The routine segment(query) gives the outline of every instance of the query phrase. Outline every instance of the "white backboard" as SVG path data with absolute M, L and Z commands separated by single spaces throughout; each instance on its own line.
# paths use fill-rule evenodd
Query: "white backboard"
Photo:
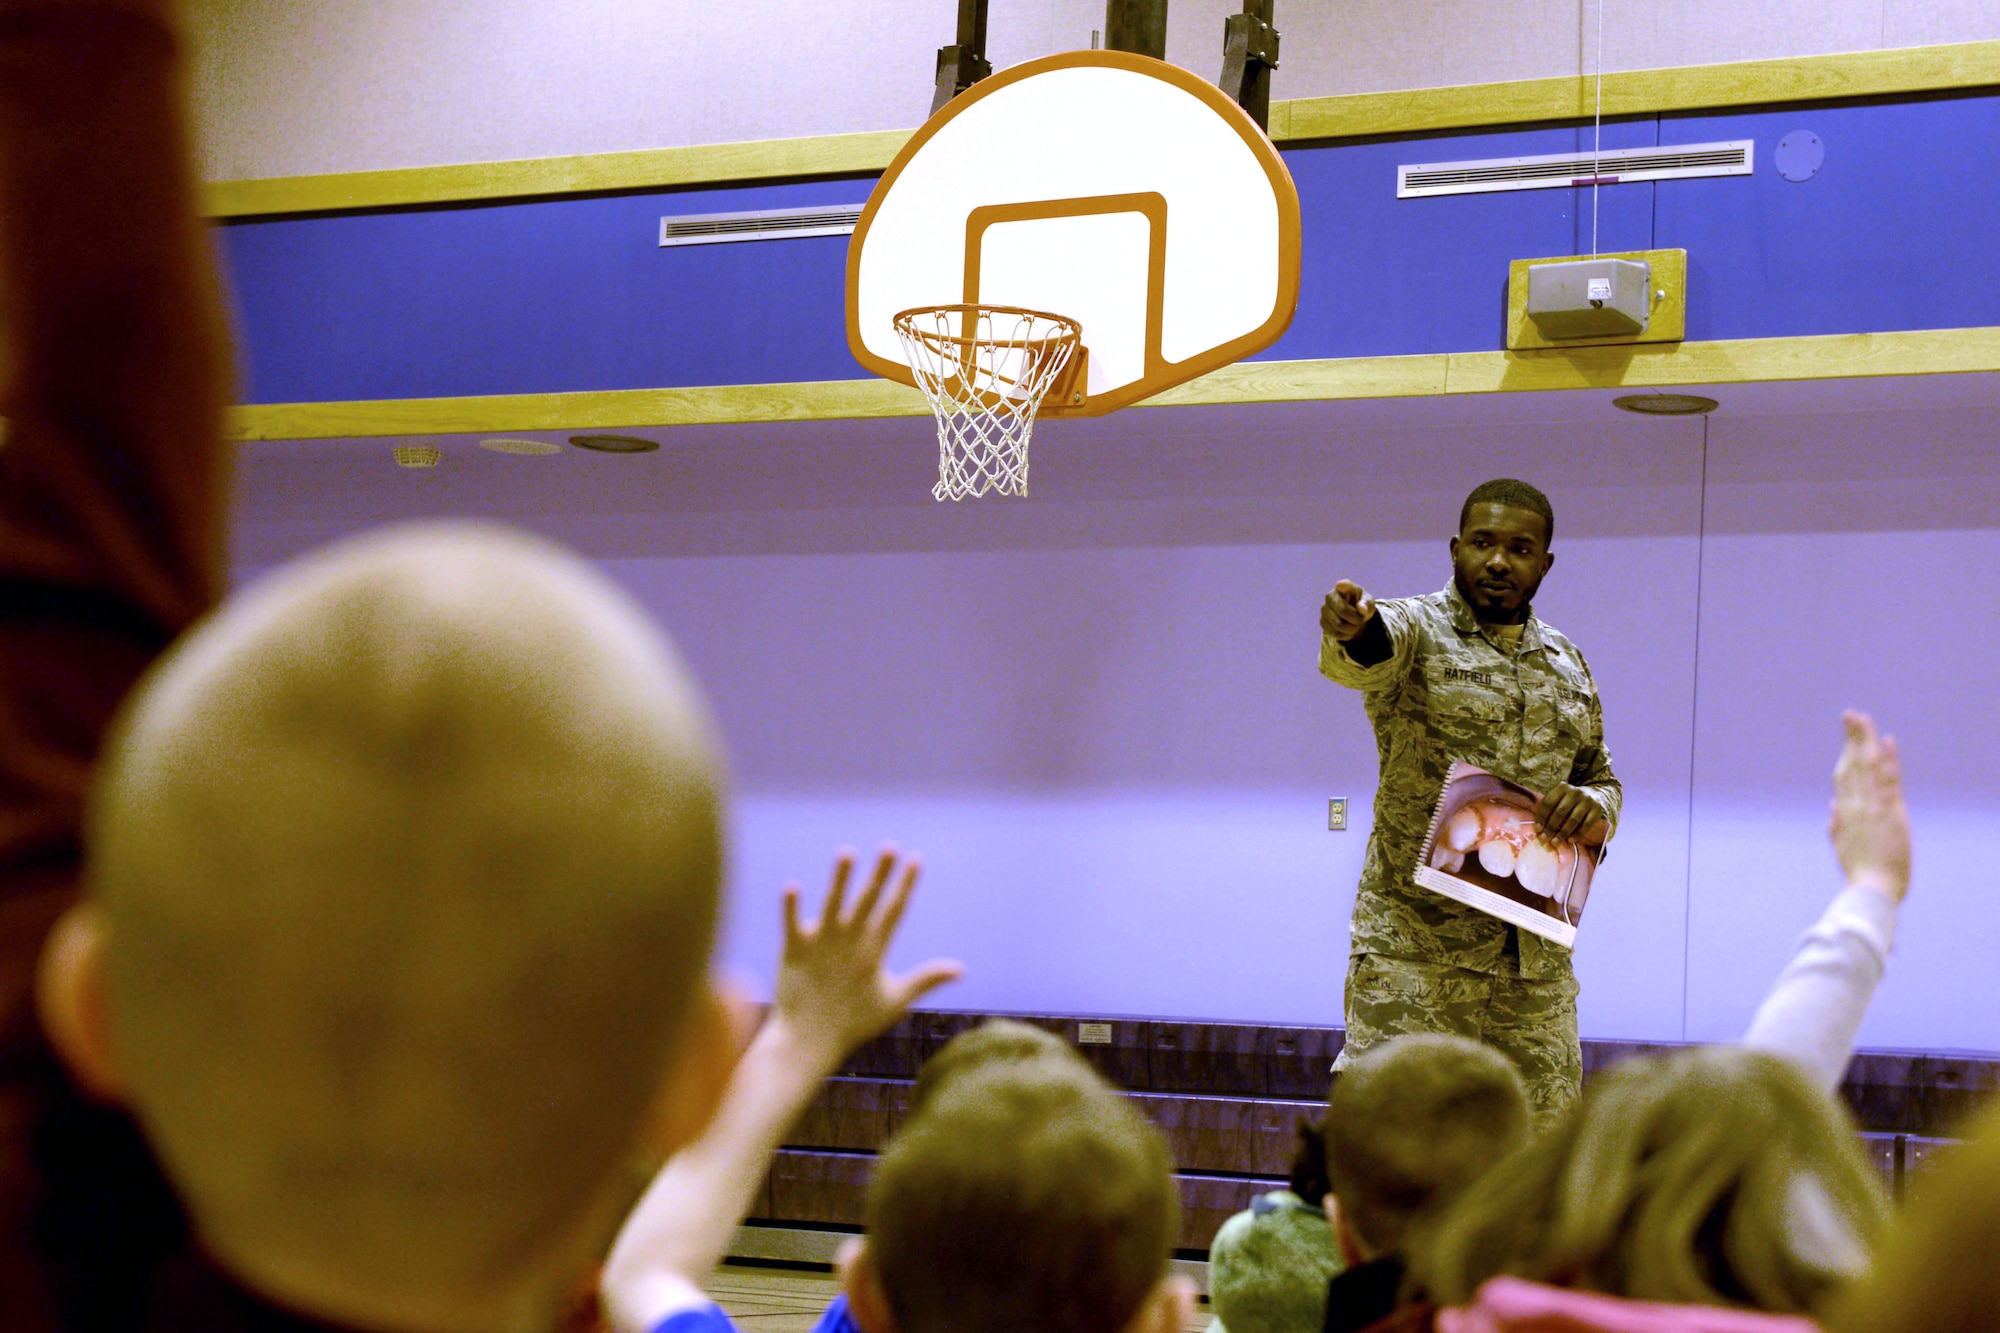
M 1298 199 L 1289 175 L 1265 133 L 1219 89 L 1172 65 L 1127 53 L 1090 50 L 1030 61 L 982 81 L 943 108 L 915 134 L 877 183 L 849 244 L 847 307 L 849 346 L 865 367 L 888 378 L 912 382 L 892 320 L 902 309 L 964 302 L 1040 309 L 1078 320 L 1089 358 L 1083 403 L 1045 406 L 1045 412 L 1096 416 L 1268 347 L 1288 327 L 1297 302 L 1300 255 Z

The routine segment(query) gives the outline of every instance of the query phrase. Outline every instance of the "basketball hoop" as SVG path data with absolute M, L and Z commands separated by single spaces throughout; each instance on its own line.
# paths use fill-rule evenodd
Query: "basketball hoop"
M 995 493 L 1026 496 L 1030 437 L 1038 409 L 1052 389 L 1063 405 L 1082 400 L 1079 372 L 1085 360 L 1079 322 L 1063 316 L 1016 307 L 960 304 L 912 308 L 893 317 L 915 380 L 930 401 L 936 418 L 940 452 L 939 479 L 932 493 L 940 502 Z

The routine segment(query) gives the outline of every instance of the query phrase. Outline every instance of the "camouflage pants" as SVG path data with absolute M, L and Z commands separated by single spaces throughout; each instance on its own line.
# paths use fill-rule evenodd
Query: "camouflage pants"
M 1582 1070 L 1575 1001 L 1578 987 L 1572 976 L 1546 982 L 1471 971 L 1441 964 L 1362 953 L 1351 956 L 1345 995 L 1346 1040 L 1334 1067 L 1336 1073 L 1353 1058 L 1393 1037 L 1413 1033 L 1443 1033 L 1478 1039 L 1500 1050 L 1515 1062 L 1525 1081 L 1538 1126 L 1550 1120 L 1579 1097 Z

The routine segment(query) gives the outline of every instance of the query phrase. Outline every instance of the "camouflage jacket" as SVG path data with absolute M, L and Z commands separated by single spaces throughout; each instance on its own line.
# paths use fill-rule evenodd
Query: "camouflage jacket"
M 1587 789 L 1615 828 L 1623 798 L 1603 737 L 1601 705 L 1585 658 L 1565 636 L 1531 615 L 1512 654 L 1487 637 L 1453 582 L 1437 593 L 1376 603 L 1393 645 L 1390 660 L 1366 668 L 1354 662 L 1340 642 L 1322 635 L 1319 669 L 1334 682 L 1362 691 L 1376 738 L 1380 770 L 1373 824 L 1351 925 L 1352 951 L 1441 963 L 1480 972 L 1505 972 L 1506 923 L 1416 886 L 1411 875 L 1449 764 L 1461 758 L 1539 792 L 1562 780 Z M 1521 975 L 1532 980 L 1569 976 L 1569 952 L 1524 931 L 1519 942 Z

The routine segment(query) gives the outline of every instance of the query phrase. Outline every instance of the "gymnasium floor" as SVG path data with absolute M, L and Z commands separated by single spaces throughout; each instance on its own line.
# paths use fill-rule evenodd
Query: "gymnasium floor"
M 727 1263 L 716 1271 L 709 1292 L 745 1333 L 808 1333 L 837 1290 L 831 1271 L 779 1268 Z M 1207 1328 L 1213 1316 L 1206 1303 L 1199 1305 L 1187 1333 L 1199 1333 Z
M 710 1288 L 710 1294 L 745 1333 L 807 1333 L 838 1290 L 832 1272 L 756 1266 L 728 1263 L 716 1270 Z

